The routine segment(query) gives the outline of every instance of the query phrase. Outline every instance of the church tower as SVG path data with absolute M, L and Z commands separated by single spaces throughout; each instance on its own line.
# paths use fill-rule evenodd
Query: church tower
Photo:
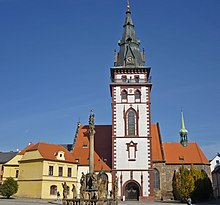
M 112 166 L 113 180 L 118 182 L 118 192 L 119 198 L 131 199 L 135 200 L 144 199 L 153 199 L 153 178 L 151 144 L 150 111 L 150 93 L 152 85 L 150 77 L 150 67 L 145 67 L 145 52 L 140 50 L 140 42 L 136 37 L 134 26 L 131 16 L 130 5 L 128 1 L 125 20 L 123 30 L 122 39 L 118 41 L 119 48 L 119 52 L 115 51 L 114 66 L 110 69 L 111 77 L 110 89 L 112 100 Z
M 184 119 L 183 112 L 181 112 L 181 118 L 182 116 L 181 123 L 181 129 L 179 133 L 180 133 L 180 142 L 184 147 L 188 146 L 188 132 L 186 128 L 185 127 Z

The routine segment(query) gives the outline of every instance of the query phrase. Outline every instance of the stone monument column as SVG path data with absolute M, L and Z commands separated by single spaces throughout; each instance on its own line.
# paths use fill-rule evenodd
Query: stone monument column
M 94 138 L 95 132 L 94 117 L 95 115 L 91 112 L 90 116 L 89 117 L 89 126 L 87 130 L 88 138 L 89 136 L 90 146 L 89 144 L 90 149 L 89 162 L 89 173 L 92 174 L 94 173 Z

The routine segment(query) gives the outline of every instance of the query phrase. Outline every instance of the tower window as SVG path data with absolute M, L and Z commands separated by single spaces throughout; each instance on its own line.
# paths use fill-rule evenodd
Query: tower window
M 126 82 L 127 80 L 127 76 L 122 76 L 122 82 Z
M 122 96 L 123 101 L 125 99 L 127 99 L 127 91 L 125 90 L 123 90 L 121 94 Z
M 134 110 L 130 110 L 129 112 L 128 110 L 127 117 L 127 134 L 128 136 L 132 136 L 136 135 L 136 114 Z
M 138 90 L 136 90 L 135 95 L 135 99 L 140 99 L 141 97 L 141 92 Z
M 135 76 L 135 82 L 138 83 L 139 83 L 139 76 Z
M 126 143 L 127 147 L 128 155 L 128 161 L 135 161 L 136 159 L 137 145 L 137 143 L 134 143 L 132 140 L 130 143 Z

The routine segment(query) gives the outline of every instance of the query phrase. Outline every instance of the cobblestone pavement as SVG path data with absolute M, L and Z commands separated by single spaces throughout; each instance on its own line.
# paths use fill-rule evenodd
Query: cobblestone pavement
M 17 198 L 8 199 L 0 198 L 0 205 L 37 205 L 56 204 L 60 204 L 62 203 L 57 203 L 57 201 L 42 200 L 38 199 Z M 119 205 L 186 205 L 183 203 L 165 202 L 141 202 L 131 201 L 121 202 L 120 200 Z M 220 200 L 213 200 L 213 201 L 197 204 L 200 205 L 220 205 Z

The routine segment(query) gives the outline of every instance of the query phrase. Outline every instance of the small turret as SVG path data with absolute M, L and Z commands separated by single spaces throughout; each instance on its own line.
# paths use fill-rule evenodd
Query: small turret
M 183 112 L 181 112 L 182 119 L 181 120 L 181 129 L 179 133 L 180 133 L 180 142 L 184 147 L 188 146 L 188 132 L 186 128 L 185 127 L 184 119 Z

